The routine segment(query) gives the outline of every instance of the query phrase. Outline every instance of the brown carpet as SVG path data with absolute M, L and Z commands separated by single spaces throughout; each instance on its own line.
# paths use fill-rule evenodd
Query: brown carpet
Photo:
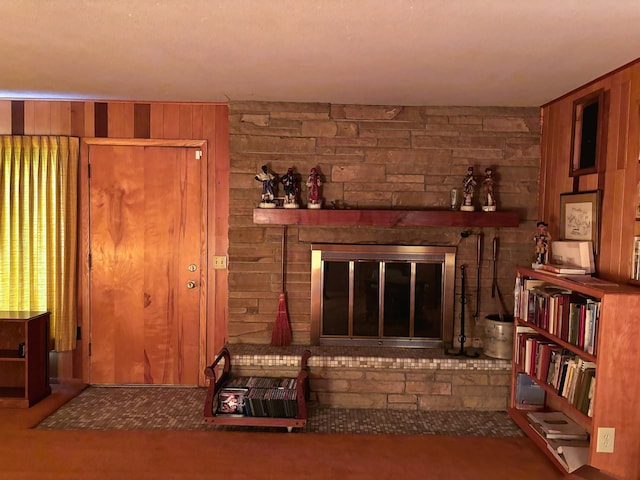
M 84 384 L 53 384 L 53 394 L 28 409 L 8 408 L 0 409 L 0 429 L 6 441 L 0 442 L 0 480 L 209 480 L 213 477 L 229 480 L 277 480 L 285 476 L 307 480 L 395 480 L 399 478 L 431 480 L 561 480 L 562 476 L 540 450 L 527 437 L 497 437 L 430 435 L 357 435 L 312 433 L 304 434 L 262 433 L 256 430 L 249 432 L 188 431 L 182 430 L 58 430 L 33 428 L 84 389 Z
M 202 420 L 206 390 L 202 388 L 162 387 L 89 387 L 37 425 L 37 429 L 60 430 L 202 430 L 225 431 L 282 431 L 285 429 L 205 425 Z M 297 431 L 323 433 L 429 435 L 455 435 L 497 437 L 520 437 L 524 435 L 505 412 L 487 411 L 399 411 L 395 410 L 318 408 L 310 405 L 307 426 Z

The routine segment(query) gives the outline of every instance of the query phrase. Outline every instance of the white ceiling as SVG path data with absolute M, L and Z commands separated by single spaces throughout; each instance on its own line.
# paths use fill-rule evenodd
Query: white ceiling
M 539 106 L 640 56 L 640 0 L 135 0 L 0 0 L 0 98 L 64 98 L 109 100 L 223 102 L 241 100 L 322 102 L 359 104 Z

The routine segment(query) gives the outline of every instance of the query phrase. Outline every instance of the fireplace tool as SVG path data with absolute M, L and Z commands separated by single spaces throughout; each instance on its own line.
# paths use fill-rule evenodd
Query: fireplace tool
M 468 229 L 461 232 L 461 238 L 467 238 L 472 235 L 475 235 L 477 238 L 476 249 L 476 299 L 475 312 L 473 315 L 476 325 L 479 320 L 480 300 L 480 287 L 481 271 L 483 240 L 483 235 L 481 232 L 476 234 L 471 233 Z
M 508 315 L 508 311 L 506 307 L 504 299 L 501 292 L 498 284 L 497 269 L 498 241 L 499 243 L 498 237 L 494 237 L 492 246 L 493 248 L 493 255 L 492 278 L 492 288 L 491 297 L 495 299 L 497 293 L 497 304 L 499 312 L 498 316 L 501 321 L 505 321 L 505 319 Z
M 461 304 L 460 325 L 460 332 L 458 339 L 460 344 L 460 348 L 458 352 L 447 351 L 446 353 L 457 356 L 473 357 L 477 357 L 480 355 L 476 352 L 472 353 L 469 353 L 465 351 L 466 336 L 465 331 L 465 307 L 466 303 L 465 288 L 465 272 L 466 266 L 461 264 L 460 268 L 461 284 L 461 295 L 460 300 Z
M 277 314 L 272 333 L 271 345 L 276 346 L 288 346 L 291 342 L 291 332 L 287 310 L 285 283 L 285 272 L 286 244 L 287 226 L 283 225 L 281 256 L 282 254 L 281 266 L 282 286 L 277 309 Z

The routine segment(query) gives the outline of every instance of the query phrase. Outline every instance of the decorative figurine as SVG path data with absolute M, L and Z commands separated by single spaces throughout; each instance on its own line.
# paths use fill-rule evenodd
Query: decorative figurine
M 259 203 L 259 208 L 275 208 L 276 206 L 274 200 L 275 196 L 274 191 L 274 186 L 276 182 L 276 176 L 271 173 L 266 165 L 263 165 L 260 172 L 255 176 L 255 180 L 262 182 L 262 195 L 260 205 Z
M 537 223 L 537 233 L 534 237 L 535 243 L 535 250 L 536 260 L 532 267 L 534 268 L 538 268 L 542 265 L 547 263 L 548 260 L 549 248 L 551 242 L 551 238 L 547 230 L 548 224 L 542 221 Z
M 300 188 L 300 181 L 297 175 L 295 175 L 292 168 L 288 168 L 287 173 L 280 178 L 280 182 L 283 184 L 285 196 L 284 201 L 283 208 L 299 208 L 298 200 L 298 196 Z
M 321 180 L 316 168 L 314 166 L 311 171 L 306 182 L 306 186 L 308 187 L 308 209 L 320 209 L 322 205 L 322 201 L 320 197 L 319 187 L 322 185 Z
M 461 211 L 475 211 L 473 204 L 474 189 L 477 183 L 473 175 L 473 168 L 474 167 L 470 166 L 466 175 L 463 181 L 464 199 L 463 204 L 460 208 Z
M 483 211 L 489 212 L 496 211 L 496 204 L 494 196 L 494 181 L 491 167 L 485 168 L 485 177 L 483 181 L 484 193 L 484 202 L 482 207 Z

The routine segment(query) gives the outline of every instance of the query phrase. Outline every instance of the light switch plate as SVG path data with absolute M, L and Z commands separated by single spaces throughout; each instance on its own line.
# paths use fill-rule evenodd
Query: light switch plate
M 217 269 L 226 269 L 227 267 L 227 260 L 226 256 L 214 256 L 214 268 Z

